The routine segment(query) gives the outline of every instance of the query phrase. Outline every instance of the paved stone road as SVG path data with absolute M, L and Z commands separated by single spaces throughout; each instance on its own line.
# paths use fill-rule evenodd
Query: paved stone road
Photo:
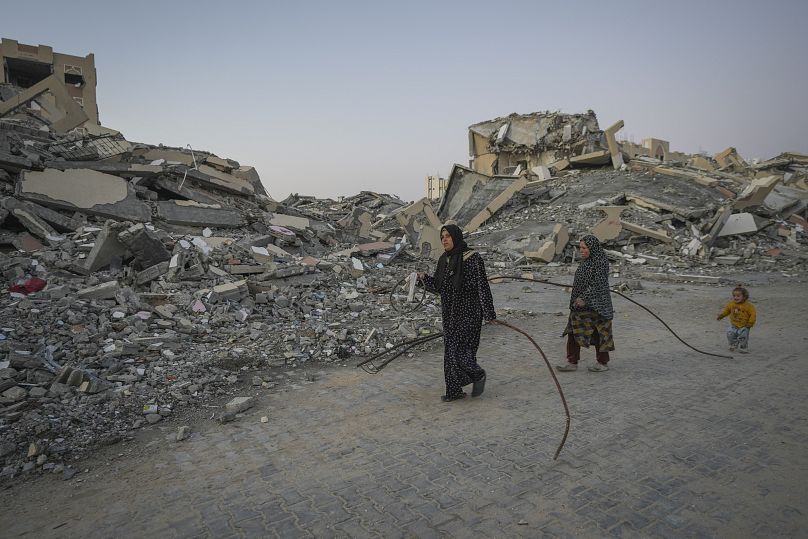
M 797 316 L 808 288 L 799 284 L 754 291 L 761 319 L 751 336 L 752 354 L 731 360 L 702 357 L 679 344 L 654 321 L 619 299 L 615 327 L 618 350 L 609 373 L 581 371 L 560 375 L 573 415 L 570 439 L 557 462 L 551 459 L 565 426 L 560 402 L 547 372 L 524 339 L 501 327 L 486 327 L 480 356 L 490 381 L 483 397 L 443 405 L 441 349 L 399 360 L 375 377 L 354 369 L 323 369 L 311 385 L 269 394 L 238 423 L 201 425 L 188 441 L 153 443 L 149 457 L 86 477 L 83 483 L 53 481 L 47 497 L 34 499 L 42 484 L 2 492 L 1 535 L 40 537 L 470 537 L 806 537 L 808 474 L 805 333 L 803 320 Z M 727 289 L 652 286 L 657 290 L 635 296 L 640 301 L 656 308 L 689 341 L 714 351 L 723 351 L 723 325 L 713 319 L 728 293 Z M 535 308 L 535 316 L 509 319 L 530 332 L 555 357 L 559 357 L 566 299 L 560 291 L 534 285 L 535 294 L 521 294 L 522 284 L 496 286 L 499 307 Z M 164 427 L 166 441 L 176 428 Z

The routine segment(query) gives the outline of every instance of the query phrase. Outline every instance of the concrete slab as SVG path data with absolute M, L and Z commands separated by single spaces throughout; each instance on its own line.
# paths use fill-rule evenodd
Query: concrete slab
M 26 206 L 40 218 L 60 231 L 69 232 L 75 231 L 82 223 L 77 219 L 67 217 L 56 211 L 34 203 L 32 202 L 27 202 Z
M 136 284 L 140 286 L 144 285 L 165 275 L 168 273 L 170 264 L 168 261 L 165 261 L 145 269 L 137 274 L 136 279 Z
M 266 221 L 268 225 L 280 226 L 291 229 L 300 230 L 304 230 L 310 227 L 310 220 L 307 218 L 276 213 Z
M 120 287 L 120 286 L 117 280 L 113 280 L 80 290 L 76 293 L 79 299 L 91 300 L 110 299 L 114 298 Z
M 554 242 L 552 240 L 548 240 L 536 251 L 526 251 L 524 254 L 526 258 L 537 259 L 547 263 L 552 262 L 555 256 L 556 247 Z
M 439 219 L 444 222 L 453 221 L 468 232 L 472 232 L 488 219 L 528 183 L 526 177 L 515 178 L 511 176 L 490 176 L 480 173 L 459 165 L 454 165 L 447 184 L 446 190 L 437 214 Z
M 602 242 L 617 239 L 622 231 L 622 223 L 620 216 L 627 206 L 601 206 L 597 208 L 602 211 L 607 215 L 604 219 L 598 223 L 591 229 L 591 233 Z
M 555 243 L 555 254 L 559 255 L 563 252 L 569 241 L 569 232 L 567 226 L 560 223 L 556 224 L 553 230 L 553 235 Z
M 43 244 L 36 238 L 28 232 L 20 233 L 14 241 L 13 239 L 13 245 L 19 250 L 28 253 L 36 252 L 44 248 Z
M 207 165 L 200 165 L 198 169 L 200 173 L 208 175 L 211 178 L 210 183 L 223 188 L 246 195 L 255 195 L 255 190 L 251 183 L 235 176 L 219 170 Z
M 214 205 L 224 203 L 221 199 L 212 195 L 205 191 L 193 187 L 190 182 L 185 182 L 181 187 L 179 180 L 173 177 L 160 177 L 153 182 L 153 187 L 165 190 L 180 197 L 204 204 Z
M 674 240 L 664 232 L 644 227 L 622 220 L 621 221 L 622 227 L 636 234 L 651 238 L 667 243 L 673 242 Z
M 96 236 L 93 247 L 86 259 L 84 265 L 88 272 L 94 272 L 109 265 L 114 259 L 118 258 L 125 259 L 128 255 L 128 251 L 126 246 L 117 239 L 118 230 L 112 227 L 105 226 L 103 230 Z
M 174 150 L 155 148 L 148 149 L 138 149 L 133 152 L 133 154 L 141 157 L 150 162 L 162 159 L 170 163 L 178 163 L 190 167 L 194 166 L 194 161 L 191 153 L 178 150 Z
M 0 199 L 0 206 L 6 210 L 23 226 L 32 234 L 43 240 L 48 241 L 48 237 L 57 236 L 56 231 L 46 222 L 42 219 L 30 208 L 24 203 L 11 197 Z
M 738 213 L 730 215 L 723 227 L 718 235 L 718 237 L 753 233 L 758 231 L 758 227 L 752 213 Z
M 164 167 L 159 165 L 134 164 L 119 162 L 95 161 L 45 161 L 45 167 L 59 170 L 86 169 L 92 170 L 121 177 L 131 178 L 138 177 L 152 177 L 164 172 Z
M 61 171 L 54 169 L 47 169 L 43 171 L 25 171 L 21 173 L 21 179 L 17 186 L 18 197 L 47 206 L 78 211 L 119 220 L 129 220 L 139 222 L 145 222 L 151 220 L 151 209 L 145 204 L 139 201 L 134 191 L 125 180 L 115 176 L 87 169 L 80 169 Z
M 17 173 L 23 170 L 29 170 L 33 168 L 33 162 L 29 159 L 23 157 L 10 154 L 6 152 L 0 151 L 0 169 L 10 172 Z
M 766 198 L 780 181 L 782 179 L 778 176 L 769 176 L 767 177 L 754 179 L 749 184 L 739 195 L 734 205 L 734 209 L 743 209 L 748 207 L 761 206 Z
M 619 120 L 604 131 L 613 167 L 616 170 L 620 169 L 624 163 L 619 145 L 616 140 L 616 133 L 624 127 L 624 120 Z
M 351 251 L 355 252 L 359 252 L 363 256 L 369 256 L 390 250 L 396 245 L 390 242 L 389 242 L 372 242 L 358 245 Z
M 4 116 L 14 110 L 46 93 L 50 93 L 54 97 L 55 110 L 49 111 L 56 116 L 51 123 L 51 129 L 57 132 L 65 132 L 77 127 L 88 121 L 89 117 L 84 110 L 69 94 L 65 83 L 55 75 L 51 75 L 7 100 L 0 102 L 0 117 Z
M 544 181 L 552 179 L 552 175 L 548 166 L 541 165 L 532 168 L 531 171 L 533 174 L 537 176 L 540 181 Z
M 568 158 L 571 166 L 599 166 L 607 164 L 611 161 L 611 153 L 607 150 L 600 150 Z
M 119 233 L 118 236 L 119 241 L 124 244 L 135 257 L 134 265 L 135 269 L 142 269 L 150 267 L 165 261 L 170 260 L 171 254 L 158 237 L 141 223 L 138 223 Z
M 214 155 L 209 155 L 205 159 L 204 163 L 222 172 L 230 174 L 233 170 L 234 166 L 232 165 L 226 160 Z
M 236 210 L 225 209 L 208 205 L 199 204 L 192 201 L 163 201 L 157 203 L 157 212 L 159 218 L 169 223 L 190 226 L 204 227 L 208 226 L 226 228 L 238 228 L 244 225 L 241 213 Z

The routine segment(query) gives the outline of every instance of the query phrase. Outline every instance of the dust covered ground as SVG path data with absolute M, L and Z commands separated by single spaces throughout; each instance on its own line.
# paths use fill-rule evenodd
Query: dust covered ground
M 808 419 L 804 316 L 808 285 L 792 277 L 746 273 L 732 278 L 749 285 L 759 322 L 751 332 L 750 354 L 725 359 L 701 355 L 680 344 L 662 325 L 628 302 L 615 298 L 616 353 L 607 373 L 558 373 L 573 415 L 570 436 L 558 460 L 551 460 L 565 427 L 563 410 L 547 369 L 525 339 L 502 327 L 485 327 L 479 357 L 490 379 L 483 397 L 445 404 L 438 401 L 443 389 L 441 344 L 399 359 L 375 377 L 355 368 L 332 366 L 274 373 L 278 385 L 268 393 L 245 387 L 245 394 L 259 394 L 258 404 L 232 423 L 210 421 L 208 410 L 157 424 L 76 464 L 82 472 L 68 482 L 55 475 L 7 486 L 0 494 L 0 527 L 5 537 L 191 537 L 195 536 L 364 537 L 502 536 L 551 537 L 793 537 L 803 535 L 808 484 Z M 702 349 L 726 355 L 725 324 L 714 317 L 727 300 L 732 286 L 668 284 L 643 281 L 644 289 L 630 296 L 660 314 L 685 340 Z M 499 316 L 530 332 L 554 361 L 561 361 L 568 295 L 561 289 L 538 284 L 510 283 L 493 285 Z M 173 441 L 180 424 L 193 427 L 187 441 Z M 592 361 L 593 351 L 583 350 L 584 366 Z

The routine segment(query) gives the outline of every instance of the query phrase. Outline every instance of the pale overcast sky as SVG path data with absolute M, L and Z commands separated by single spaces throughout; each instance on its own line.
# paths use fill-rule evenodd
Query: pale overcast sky
M 283 199 L 291 192 L 320 196 L 351 195 L 363 190 L 394 193 L 410 201 L 423 196 L 425 175 L 447 174 L 453 163 L 468 164 L 468 125 L 514 112 L 595 110 L 602 129 L 619 119 L 626 121 L 622 134 L 637 141 L 652 136 L 669 140 L 672 150 L 716 152 L 734 145 L 745 158 L 768 158 L 787 150 L 808 153 L 808 31 L 808 1 L 706 1 L 651 2 L 645 1 L 367 2 L 75 1 L 0 2 L 0 36 L 28 44 L 48 44 L 61 53 L 96 56 L 99 110 L 102 124 L 122 131 L 129 140 L 200 148 L 256 167 L 273 198 Z

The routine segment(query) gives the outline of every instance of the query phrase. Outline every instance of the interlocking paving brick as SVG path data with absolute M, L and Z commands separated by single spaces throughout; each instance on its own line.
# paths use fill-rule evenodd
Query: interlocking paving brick
M 797 344 L 781 335 L 803 335 L 799 321 L 771 308 L 756 335 L 771 337 L 769 350 L 731 361 L 706 358 L 679 345 L 659 324 L 620 302 L 615 323 L 618 346 L 610 372 L 594 374 L 583 370 L 558 375 L 573 415 L 569 439 L 558 461 L 551 460 L 564 428 L 564 414 L 548 373 L 526 342 L 500 327 L 485 327 L 479 356 L 490 377 L 483 397 L 442 404 L 442 350 L 437 346 L 396 361 L 379 375 L 369 376 L 356 369 L 318 367 L 326 374 L 302 391 L 267 392 L 238 423 L 195 426 L 196 435 L 181 445 L 152 446 L 148 466 L 139 461 L 85 479 L 82 498 L 71 498 L 72 489 L 52 488 L 47 504 L 28 498 L 24 488 L 5 491 L 0 527 L 11 536 L 119 536 L 436 537 L 630 537 L 801 536 L 804 511 L 798 503 L 808 478 L 805 452 L 808 369 Z M 525 306 L 540 300 L 543 309 L 534 316 L 513 321 L 536 337 L 553 359 L 560 359 L 563 342 L 557 338 L 565 319 L 551 314 L 566 308 L 565 298 L 554 291 L 520 297 L 511 301 L 496 287 L 498 301 Z M 636 297 L 664 315 L 675 307 L 692 313 L 711 312 L 722 302 L 725 290 L 706 287 L 698 298 L 666 287 Z M 722 345 L 722 329 L 676 318 L 675 326 L 685 339 L 711 351 Z M 96 515 L 94 519 L 69 518 L 90 503 Z M 265 425 L 256 420 L 269 411 L 273 420 Z

